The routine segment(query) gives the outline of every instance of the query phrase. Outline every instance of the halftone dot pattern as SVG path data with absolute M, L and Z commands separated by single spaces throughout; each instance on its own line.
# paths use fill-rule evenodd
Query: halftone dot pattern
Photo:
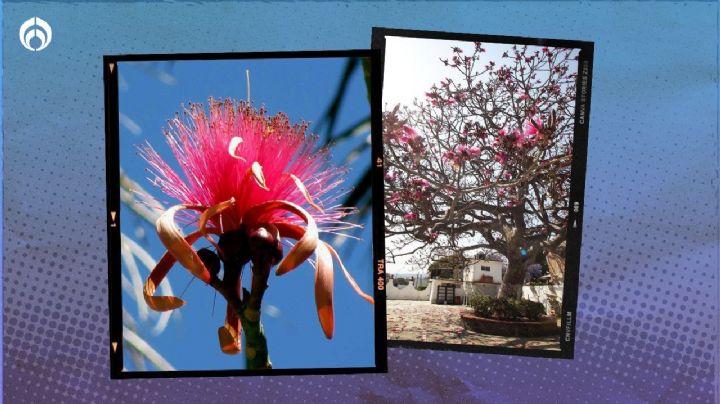
M 5 4 L 3 17 L 4 89 L 4 340 L 4 402 L 12 403 L 221 402 L 231 400 L 254 402 L 431 402 L 442 401 L 523 403 L 592 402 L 713 402 L 715 365 L 718 349 L 718 274 L 717 3 L 649 4 L 585 3 L 433 3 L 378 3 L 284 2 L 135 4 L 26 2 Z M 367 48 L 372 26 L 377 26 L 590 40 L 596 42 L 575 357 L 574 361 L 423 350 L 389 349 L 389 374 L 187 379 L 109 380 L 102 54 Z M 52 24 L 54 42 L 43 52 L 29 53 L 16 40 L 20 23 L 36 14 Z

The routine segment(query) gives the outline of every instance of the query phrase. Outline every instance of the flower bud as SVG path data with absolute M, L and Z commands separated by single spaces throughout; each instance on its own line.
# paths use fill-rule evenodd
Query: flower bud
M 220 260 L 218 256 L 212 251 L 206 248 L 203 248 L 199 250 L 198 249 L 197 254 L 200 258 L 205 266 L 208 270 L 213 276 L 217 276 L 220 270 Z
M 225 232 L 220 238 L 218 243 L 224 262 L 234 267 L 243 266 L 249 259 L 247 249 L 247 235 L 243 228 Z
M 282 246 L 280 242 L 279 235 L 274 235 L 264 227 L 258 227 L 249 233 L 248 242 L 250 257 L 254 264 L 261 262 L 270 263 L 271 266 L 276 264 L 282 259 L 283 251 Z

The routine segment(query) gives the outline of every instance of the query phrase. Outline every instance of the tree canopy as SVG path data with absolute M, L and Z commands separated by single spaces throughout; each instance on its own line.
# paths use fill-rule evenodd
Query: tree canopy
M 566 237 L 574 125 L 577 51 L 572 49 L 522 46 L 509 46 L 498 60 L 488 60 L 483 43 L 475 43 L 473 52 L 467 54 L 459 47 L 449 48 L 449 58 L 438 60 L 448 68 L 448 76 L 430 88 L 422 99 L 409 106 L 398 105 L 383 112 L 383 139 L 385 146 L 385 212 L 386 234 L 394 241 L 389 246 L 390 258 L 402 251 L 415 255 L 426 262 L 440 257 L 484 251 L 498 251 L 510 262 L 500 293 L 513 296 L 521 285 L 526 265 L 557 249 Z

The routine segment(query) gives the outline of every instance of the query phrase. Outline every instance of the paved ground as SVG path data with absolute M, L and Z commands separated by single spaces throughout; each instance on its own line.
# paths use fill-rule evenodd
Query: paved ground
M 387 300 L 388 340 L 402 340 L 445 343 L 450 344 L 477 345 L 520 348 L 560 350 L 559 336 L 526 338 L 498 336 L 478 333 L 464 329 L 460 317 L 460 312 L 470 308 L 463 306 L 441 305 L 434 304 L 424 301 Z

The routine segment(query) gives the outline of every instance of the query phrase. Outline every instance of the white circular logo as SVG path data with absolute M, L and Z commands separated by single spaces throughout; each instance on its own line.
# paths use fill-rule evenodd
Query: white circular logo
M 19 36 L 21 44 L 27 49 L 31 51 L 41 51 L 48 47 L 52 40 L 52 30 L 49 24 L 39 17 L 32 17 L 22 24 L 19 31 Z

